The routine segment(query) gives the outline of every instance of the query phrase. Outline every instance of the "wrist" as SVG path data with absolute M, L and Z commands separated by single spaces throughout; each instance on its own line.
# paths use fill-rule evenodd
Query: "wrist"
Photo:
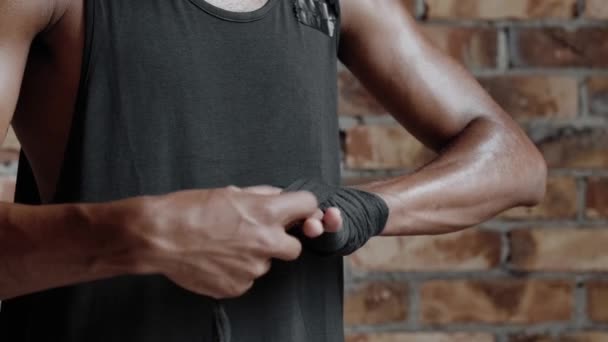
M 388 209 L 388 216 L 381 231 L 376 235 L 389 235 L 393 234 L 395 222 L 394 221 L 396 210 L 401 207 L 401 201 L 399 197 L 388 189 L 391 183 L 380 181 L 375 182 L 351 185 L 347 187 L 368 192 L 378 197 L 383 200 Z
M 285 188 L 286 191 L 303 190 L 311 191 L 317 198 L 319 202 L 319 208 L 323 210 L 330 207 L 337 207 L 343 216 L 343 226 L 337 233 L 326 232 L 320 236 L 312 239 L 303 239 L 304 244 L 319 253 L 325 255 L 348 255 L 362 246 L 372 237 L 381 234 L 386 225 L 390 210 L 384 198 L 366 186 L 359 187 L 355 186 L 332 186 L 320 180 L 303 178 L 293 182 Z
M 116 201 L 89 205 L 82 205 L 77 208 L 88 225 L 90 231 L 97 232 L 93 236 L 96 254 L 91 260 L 90 267 L 93 272 L 111 272 L 117 275 L 128 274 L 141 274 L 156 273 L 157 269 L 152 261 L 151 252 L 152 248 L 149 236 L 144 228 L 150 214 L 148 208 L 154 200 L 151 195 Z

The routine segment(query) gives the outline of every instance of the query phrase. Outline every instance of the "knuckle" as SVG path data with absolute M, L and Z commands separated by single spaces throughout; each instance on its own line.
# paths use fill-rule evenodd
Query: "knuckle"
M 253 273 L 256 278 L 261 276 L 268 272 L 268 271 L 270 267 L 270 261 L 268 260 L 264 260 L 266 261 L 262 261 L 255 263 L 253 267 L 252 266 Z
M 291 261 L 297 259 L 300 255 L 302 251 L 302 246 L 300 242 L 299 241 L 294 245 L 292 257 Z
M 221 295 L 215 292 L 209 291 L 205 294 L 208 296 L 214 299 L 221 299 Z
M 207 294 L 207 295 L 215 299 L 221 299 L 226 298 L 225 294 L 221 291 L 212 291 Z
M 259 250 L 265 251 L 270 249 L 273 245 L 274 244 L 274 240 L 270 233 L 268 229 L 262 228 L 258 229 L 258 230 L 254 240 L 254 247 L 258 249 Z
M 218 295 L 222 298 L 227 298 L 234 297 L 240 295 L 239 290 L 240 289 L 235 279 L 231 278 L 223 277 L 218 279 L 217 287 L 218 289 Z
M 232 184 L 225 186 L 226 189 L 232 191 L 236 191 L 240 190 L 240 188 Z
M 211 198 L 213 202 L 218 203 L 225 203 L 234 196 L 234 191 L 229 187 L 225 187 L 223 188 L 216 188 L 212 190 L 211 191 Z
M 262 268 L 261 263 L 257 262 L 250 266 L 249 270 L 249 274 L 252 278 L 256 278 L 262 275 Z
M 242 286 L 234 281 L 229 281 L 231 282 L 228 282 L 225 290 L 226 292 L 226 296 L 231 297 L 235 297 L 240 295 L 241 293 Z
M 242 295 L 248 291 L 253 284 L 253 280 L 250 280 L 246 281 L 232 282 L 233 286 L 230 290 L 230 296 L 233 297 L 237 297 Z
M 272 201 L 263 201 L 260 206 L 260 211 L 264 218 L 268 221 L 273 221 L 278 215 L 278 210 L 276 206 L 274 205 Z
M 311 208 L 317 208 L 319 204 L 316 196 L 311 191 L 307 190 L 301 190 L 304 198 L 304 203 Z
M 293 239 L 294 243 L 289 243 L 286 241 L 283 242 L 281 247 L 281 251 L 285 260 L 291 261 L 297 259 L 299 256 L 302 250 L 302 246 L 300 242 L 296 239 L 292 237 L 289 237 L 289 239 Z
M 221 299 L 230 297 L 230 293 L 228 291 L 226 286 L 224 285 L 220 285 L 215 291 L 210 294 L 213 298 L 217 299 Z
M 254 280 L 252 279 L 247 282 L 244 283 L 240 289 L 240 291 L 239 295 L 241 295 L 245 293 L 253 286 L 254 282 Z

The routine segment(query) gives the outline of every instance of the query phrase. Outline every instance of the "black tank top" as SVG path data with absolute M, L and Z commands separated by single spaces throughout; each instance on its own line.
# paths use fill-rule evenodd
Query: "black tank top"
M 230 12 L 200 0 L 86 0 L 86 29 L 85 50 L 78 99 L 54 203 L 109 201 L 133 196 L 160 194 L 186 189 L 267 184 L 283 187 L 301 177 L 317 178 L 334 185 L 340 185 L 340 162 L 336 78 L 340 14 L 338 0 L 270 0 L 261 8 L 248 12 Z M 101 341 L 160 342 L 203 342 L 216 340 L 214 329 L 217 318 L 213 299 L 183 289 L 161 275 L 128 275 L 50 289 L 4 301 L 0 313 L 0 340 L 14 342 L 36 341 L 87 342 Z M 343 257 L 319 257 L 305 249 L 296 261 L 273 260 L 271 270 L 256 281 L 251 289 L 241 297 L 221 300 L 230 323 L 232 342 L 343 342 Z M 15 199 L 18 203 L 41 204 L 27 157 L 21 154 Z

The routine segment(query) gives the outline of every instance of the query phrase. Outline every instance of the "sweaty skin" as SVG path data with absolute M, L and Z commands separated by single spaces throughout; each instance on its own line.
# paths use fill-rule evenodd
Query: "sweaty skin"
M 58 286 L 119 275 L 162 273 L 189 290 L 218 298 L 239 296 L 249 289 L 254 280 L 269 270 L 271 258 L 294 260 L 301 251 L 300 243 L 285 232 L 297 221 L 305 220 L 304 231 L 311 237 L 341 228 L 341 217 L 338 208 L 330 208 L 323 216 L 312 193 L 302 191 L 282 195 L 279 188 L 262 185 L 248 188 L 228 187 L 213 189 L 182 191 L 160 196 L 143 196 L 105 203 L 32 206 L 8 203 L 0 203 L 0 300 Z M 386 107 L 401 124 L 427 146 L 440 153 L 437 158 L 412 174 L 355 186 L 381 195 L 390 207 L 390 216 L 382 235 L 438 234 L 470 227 L 514 206 L 538 204 L 544 195 L 547 169 L 543 157 L 521 129 L 484 91 L 467 71 L 424 39 L 402 0 L 341 0 L 341 35 L 338 57 Z M 66 144 L 79 82 L 84 36 L 83 0 L 0 0 L 0 128 L 5 132 L 11 123 L 31 164 L 44 204 L 53 196 Z M 212 5 L 235 11 L 251 11 L 264 5 L 264 0 L 209 0 Z M 212 227 L 220 225 L 234 227 L 230 236 L 220 236 Z M 227 255 L 241 253 L 241 259 L 217 257 L 220 248 Z

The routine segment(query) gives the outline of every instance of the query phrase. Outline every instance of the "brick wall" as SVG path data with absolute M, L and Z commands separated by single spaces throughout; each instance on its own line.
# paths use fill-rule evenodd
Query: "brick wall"
M 378 237 L 348 258 L 345 315 L 349 342 L 491 342 L 546 342 L 553 341 L 586 342 L 608 341 L 608 175 L 608 0 L 411 0 L 406 2 L 420 22 L 424 33 L 442 49 L 469 68 L 494 98 L 521 124 L 543 152 L 551 169 L 547 195 L 543 203 L 533 208 L 515 208 L 478 227 L 449 235 L 430 237 Z M 406 173 L 435 156 L 410 136 L 369 94 L 342 65 L 340 71 L 340 119 L 344 144 L 344 176 L 346 185 Z
M 522 124 L 544 154 L 551 168 L 547 196 L 543 203 L 533 208 L 516 208 L 481 226 L 453 234 L 438 236 L 375 238 L 347 259 L 345 313 L 349 342 L 608 342 L 608 169 L 608 0 L 408 0 L 411 10 L 420 21 L 425 34 L 442 49 L 469 68 L 497 101 Z M 347 70 L 340 65 L 340 123 L 343 142 L 343 171 L 345 184 L 400 175 L 433 158 L 434 154 L 415 140 L 379 105 Z M 0 199 L 12 200 L 18 145 L 11 132 L 0 153 Z

